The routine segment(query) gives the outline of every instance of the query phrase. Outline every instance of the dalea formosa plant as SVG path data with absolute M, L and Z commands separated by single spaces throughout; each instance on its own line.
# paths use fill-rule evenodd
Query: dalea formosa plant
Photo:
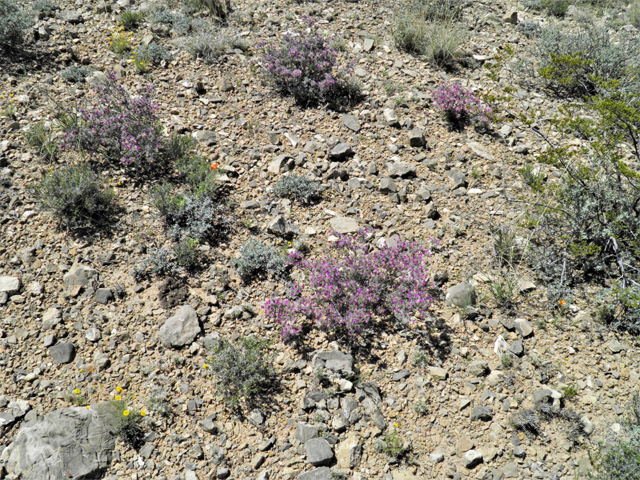
M 259 44 L 262 50 L 260 62 L 263 79 L 282 95 L 294 97 L 297 103 L 303 106 L 325 105 L 335 109 L 342 108 L 356 100 L 360 94 L 359 85 L 350 77 L 352 65 L 344 66 L 339 65 L 337 52 L 331 45 L 331 39 L 326 38 L 319 32 L 316 24 L 311 19 L 304 19 L 308 30 L 284 34 L 282 44 L 278 46 Z
M 492 119 L 494 115 L 490 108 L 483 106 L 478 98 L 462 86 L 455 84 L 443 84 L 434 90 L 434 103 L 437 110 L 442 114 L 444 118 L 451 127 L 459 130 L 470 124 L 474 124 L 487 125 Z
M 156 162 L 160 156 L 161 140 L 157 115 L 158 107 L 150 100 L 143 96 L 131 96 L 118 81 L 113 72 L 108 72 L 103 80 L 94 89 L 96 94 L 89 107 L 76 112 L 76 122 L 67 128 L 61 144 L 66 148 L 74 148 L 90 154 L 96 154 L 109 161 L 127 164 L 146 164 Z M 143 91 L 149 92 L 150 86 Z
M 305 273 L 306 283 L 293 283 L 288 298 L 274 298 L 267 301 L 264 308 L 267 318 L 280 324 L 285 339 L 301 334 L 303 328 L 310 326 L 334 331 L 340 334 L 357 334 L 373 322 L 391 320 L 404 324 L 429 308 L 433 300 L 429 293 L 431 285 L 427 261 L 431 254 L 428 248 L 415 242 L 403 242 L 378 249 L 369 244 L 370 232 L 361 230 L 355 238 L 343 236 L 333 244 L 327 254 L 315 259 L 305 259 L 300 253 L 295 251 L 289 254 L 290 261 Z

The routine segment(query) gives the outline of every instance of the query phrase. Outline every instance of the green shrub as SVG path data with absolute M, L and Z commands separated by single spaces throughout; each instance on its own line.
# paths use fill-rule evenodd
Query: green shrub
M 248 45 L 238 36 L 225 29 L 221 30 L 208 27 L 200 27 L 190 36 L 183 39 L 179 42 L 180 47 L 192 55 L 194 59 L 202 58 L 208 64 L 219 63 L 228 49 L 232 50 L 237 48 L 244 51 L 248 50 Z
M 490 294 L 498 308 L 509 311 L 514 309 L 516 305 L 516 302 L 519 291 L 517 279 L 513 276 L 505 275 L 504 277 L 490 281 L 486 283 Z
M 450 67 L 456 62 L 460 46 L 466 35 L 462 26 L 452 21 L 434 22 L 426 22 L 414 11 L 402 10 L 396 14 L 396 19 L 393 32 L 393 37 L 398 48 L 412 54 L 423 56 L 429 61 L 441 67 Z
M 7 49 L 13 49 L 22 43 L 28 30 L 32 25 L 32 21 L 30 16 L 25 10 L 21 9 L 18 3 L 14 0 L 0 0 L 0 48 Z
M 606 440 L 599 443 L 594 453 L 589 456 L 594 469 L 589 476 L 592 480 L 637 480 L 640 469 L 640 398 L 637 393 L 632 399 L 631 412 L 622 424 L 622 432 L 609 434 Z
M 115 409 L 115 434 L 127 445 L 137 450 L 145 443 L 144 439 L 145 433 L 143 426 L 143 421 L 146 414 L 144 411 L 136 411 L 128 408 L 123 400 L 111 402 Z
M 155 385 L 146 400 L 146 404 L 151 412 L 154 412 L 163 417 L 170 417 L 173 413 L 173 408 L 170 400 L 170 396 L 166 391 Z
M 460 19 L 462 15 L 462 9 L 464 5 L 464 0 L 416 0 L 414 3 L 415 10 L 418 11 L 420 16 L 427 21 L 440 21 L 456 19 Z
M 287 266 L 287 259 L 278 249 L 266 245 L 254 238 L 250 238 L 240 249 L 240 258 L 234 260 L 234 266 L 236 267 L 238 275 L 240 275 L 244 281 L 248 283 L 255 277 L 259 275 L 265 275 L 280 276 L 285 273 Z
M 183 269 L 177 264 L 176 256 L 172 249 L 162 247 L 154 250 L 146 257 L 142 261 L 138 262 L 131 272 L 131 276 L 137 281 L 147 277 L 160 276 L 176 276 L 182 273 Z
M 177 165 L 179 170 L 182 174 L 186 184 L 194 195 L 198 197 L 207 197 L 213 199 L 217 198 L 223 186 L 219 181 L 219 172 L 217 168 L 212 169 L 212 165 L 205 159 L 195 154 L 187 154 L 177 161 Z
M 187 6 L 194 10 L 206 10 L 212 15 L 222 20 L 225 20 L 231 12 L 230 0 L 186 0 Z
M 48 172 L 32 190 L 34 196 L 40 209 L 51 214 L 62 222 L 68 229 L 83 229 L 102 222 L 107 219 L 112 210 L 115 195 L 112 189 L 105 186 L 105 182 L 85 164 L 67 166 Z
M 79 67 L 73 65 L 66 68 L 60 72 L 60 76 L 65 80 L 71 83 L 84 83 L 87 78 L 92 75 L 94 71 L 92 68 L 83 66 Z
M 202 253 L 199 249 L 200 243 L 197 239 L 193 239 L 189 237 L 183 237 L 174 248 L 174 251 L 176 259 L 176 263 L 188 271 L 194 270 L 198 268 L 202 265 L 203 259 Z
M 58 145 L 52 135 L 51 129 L 46 127 L 43 121 L 38 121 L 30 126 L 23 134 L 25 140 L 27 144 L 35 149 L 40 157 L 45 160 L 53 160 L 56 158 L 58 151 Z
M 125 30 L 133 30 L 137 28 L 144 18 L 144 14 L 141 12 L 134 12 L 128 9 L 121 13 L 119 19 L 120 23 Z
M 215 386 L 218 394 L 222 396 L 225 403 L 229 408 L 235 409 L 239 407 L 240 400 L 244 399 L 245 403 L 249 404 L 263 393 L 273 384 L 275 372 L 270 362 L 268 355 L 269 342 L 252 337 L 240 337 L 234 341 L 222 339 L 216 340 L 210 352 L 209 367 L 216 380 Z
M 428 404 L 423 400 L 417 400 L 414 404 L 414 411 L 418 416 L 422 416 L 426 415 L 429 411 Z
M 628 11 L 629 22 L 637 28 L 640 28 L 640 0 L 634 0 L 630 5 Z
M 385 454 L 390 458 L 399 460 L 412 450 L 411 443 L 402 439 L 398 434 L 397 428 L 394 428 L 392 432 L 384 435 L 381 440 L 376 441 L 376 449 Z
M 620 93 L 640 92 L 640 37 L 622 30 L 618 32 L 618 39 L 613 40 L 607 27 L 591 23 L 582 25 L 572 31 L 564 30 L 557 25 L 551 25 L 542 29 L 536 40 L 535 54 L 539 62 L 537 72 L 551 90 L 562 95 L 566 94 L 586 96 L 612 89 Z
M 50 0 L 37 0 L 32 4 L 32 9 L 37 13 L 39 18 L 49 18 L 54 16 L 56 10 L 60 9 L 57 4 Z
M 319 183 L 311 180 L 304 176 L 300 176 L 293 174 L 281 178 L 279 182 L 272 187 L 272 191 L 275 196 L 283 198 L 287 198 L 303 202 L 307 202 L 318 197 L 320 193 L 319 187 L 320 187 Z
M 569 0 L 542 0 L 542 6 L 547 10 L 548 14 L 558 17 L 564 17 L 567 11 L 570 4 Z
M 492 238 L 494 255 L 498 263 L 502 266 L 509 266 L 513 267 L 520 260 L 521 252 L 516 240 L 517 237 L 515 233 L 508 225 L 506 225 L 496 228 L 492 232 Z

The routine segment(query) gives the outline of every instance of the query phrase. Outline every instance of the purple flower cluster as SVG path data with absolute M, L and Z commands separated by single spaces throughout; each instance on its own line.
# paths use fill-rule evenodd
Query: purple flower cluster
M 107 73 L 105 80 L 94 89 L 96 96 L 90 108 L 80 110 L 77 115 L 77 122 L 75 126 L 68 129 L 62 142 L 63 147 L 80 149 L 90 153 L 99 154 L 110 160 L 120 161 L 125 164 L 144 162 L 152 163 L 158 159 L 161 142 L 158 128 L 157 115 L 158 108 L 149 100 L 143 96 L 132 97 L 117 81 L 114 73 Z
M 446 120 L 455 128 L 461 128 L 475 120 L 486 125 L 493 116 L 491 109 L 483 106 L 478 98 L 462 86 L 455 84 L 443 84 L 434 91 L 434 102 L 437 109 L 442 112 Z
M 330 103 L 342 94 L 345 77 L 351 67 L 341 68 L 338 62 L 336 50 L 329 45 L 329 40 L 319 33 L 315 24 L 311 19 L 305 19 L 309 28 L 309 32 L 286 33 L 283 37 L 283 44 L 278 47 L 271 45 L 259 44 L 263 52 L 260 60 L 263 76 L 281 94 L 294 97 L 298 103 L 307 106 Z
M 306 322 L 312 322 L 316 327 L 355 333 L 375 318 L 382 320 L 392 318 L 405 322 L 414 314 L 429 307 L 433 300 L 429 293 L 431 285 L 426 262 L 431 252 L 425 247 L 413 242 L 384 247 L 378 250 L 366 243 L 368 232 L 362 230 L 355 239 L 343 236 L 333 244 L 329 255 L 316 259 L 305 259 L 299 253 L 289 254 L 290 261 L 306 272 L 307 284 L 294 283 L 289 298 L 274 298 L 267 301 L 264 306 L 267 319 L 280 323 L 283 337 L 288 338 L 298 335 Z

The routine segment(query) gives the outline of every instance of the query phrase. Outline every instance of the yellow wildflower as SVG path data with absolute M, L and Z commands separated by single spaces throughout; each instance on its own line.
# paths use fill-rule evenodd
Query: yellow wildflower
M 116 386 L 116 391 L 119 392 L 119 393 L 123 391 L 123 388 L 119 386 L 117 388 Z
M 129 413 L 129 410 L 124 410 L 123 412 L 123 416 L 125 416 L 125 417 L 129 415 L 130 411 Z
M 143 410 L 140 411 L 140 416 L 144 417 L 145 415 L 146 417 L 146 412 Z
M 121 397 L 122 396 L 119 395 L 115 396 L 115 400 L 118 401 L 122 400 L 121 399 Z
M 73 393 L 75 394 L 79 394 L 82 392 L 78 389 L 74 389 Z

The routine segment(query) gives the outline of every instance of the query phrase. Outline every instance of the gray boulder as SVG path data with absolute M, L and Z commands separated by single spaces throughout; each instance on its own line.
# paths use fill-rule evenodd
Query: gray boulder
M 305 448 L 307 456 L 307 460 L 314 466 L 323 466 L 331 463 L 334 457 L 334 453 L 330 445 L 326 439 L 317 437 L 319 438 L 312 438 L 305 443 Z
M 491 407 L 481 406 L 477 406 L 473 408 L 471 415 L 471 420 L 477 420 L 488 421 L 492 419 L 492 411 Z
M 313 425 L 306 424 L 302 422 L 298 422 L 297 427 L 295 438 L 299 440 L 303 444 L 310 440 L 319 436 L 319 430 L 317 426 Z
M 338 143 L 329 153 L 329 158 L 336 160 L 342 160 L 348 158 L 354 154 L 352 147 L 349 143 Z
M 329 222 L 333 230 L 338 233 L 342 234 L 355 233 L 359 231 L 360 227 L 355 219 L 348 217 L 334 217 Z
M 343 376 L 349 376 L 353 375 L 353 358 L 351 355 L 337 351 L 322 351 L 315 355 L 312 360 L 313 370 L 317 371 L 325 368 L 331 371 L 339 374 Z
M 12 442 L 2 455 L 9 473 L 20 476 L 21 480 L 66 479 L 77 480 L 99 478 L 105 473 L 111 462 L 111 457 L 115 442 L 113 427 L 113 406 L 107 402 L 97 405 L 93 405 L 88 409 L 81 407 L 72 407 L 51 412 L 30 422 L 21 428 Z
M 331 470 L 327 467 L 321 467 L 302 474 L 297 477 L 297 480 L 330 480 L 332 476 L 331 475 Z
M 0 293 L 5 293 L 9 296 L 16 294 L 18 294 L 22 285 L 19 277 L 0 276 Z
M 80 266 L 68 272 L 63 278 L 63 282 L 66 288 L 78 285 L 84 288 L 90 288 L 88 287 L 96 288 L 99 284 L 99 275 L 96 270 L 85 266 Z
M 342 122 L 346 127 L 354 132 L 359 132 L 361 128 L 360 124 L 357 119 L 354 115 L 347 114 L 343 114 L 342 117 Z
M 54 364 L 66 364 L 72 362 L 75 356 L 75 347 L 73 343 L 67 341 L 61 342 L 49 348 L 49 353 Z
M 181 348 L 192 343 L 201 332 L 201 328 L 196 311 L 190 305 L 186 305 L 177 311 L 175 315 L 166 320 L 165 324 L 160 329 L 158 335 L 164 346 L 175 348 Z
M 474 288 L 470 283 L 465 281 L 448 289 L 445 300 L 447 306 L 456 306 L 461 308 L 465 308 L 468 306 L 475 305 L 476 301 L 476 293 Z
M 425 147 L 426 143 L 422 130 L 418 128 L 414 128 L 408 132 L 409 139 L 409 143 L 411 147 Z

